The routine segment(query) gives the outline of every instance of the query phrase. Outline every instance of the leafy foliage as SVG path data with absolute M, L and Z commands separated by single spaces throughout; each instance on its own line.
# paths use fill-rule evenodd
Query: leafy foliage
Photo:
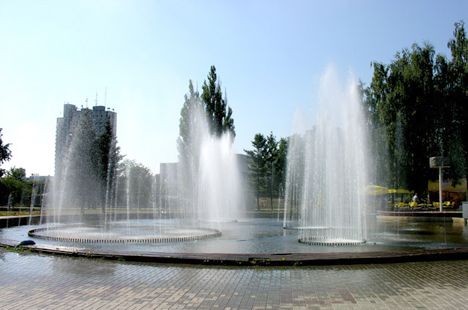
M 32 189 L 32 182 L 26 179 L 26 172 L 24 168 L 19 168 L 13 167 L 9 170 L 8 170 L 4 177 L 0 178 L 0 205 L 6 205 L 11 198 L 11 203 L 18 204 L 29 205 Z
M 152 187 L 154 182 L 154 178 L 150 170 L 150 169 L 139 163 L 129 160 L 125 160 L 120 165 L 120 170 L 118 185 L 119 183 L 116 196 L 117 201 L 116 204 L 120 206 L 126 206 L 128 204 L 133 208 L 139 209 L 152 207 Z
M 264 193 L 266 187 L 266 183 L 265 176 L 267 168 L 266 162 L 267 154 L 267 139 L 261 134 L 259 133 L 254 136 L 254 138 L 252 142 L 253 150 L 245 150 L 246 154 L 249 155 L 250 159 L 249 169 L 251 174 L 251 179 L 252 187 L 255 188 L 257 204 L 257 209 L 259 209 L 259 199 L 262 193 Z
M 202 105 L 198 91 L 195 91 L 193 85 L 192 81 L 190 79 L 189 84 L 189 93 L 184 95 L 184 102 L 183 106 L 181 110 L 181 115 L 179 123 L 179 137 L 177 142 L 179 155 L 179 161 L 182 161 L 184 159 L 190 159 L 197 154 L 195 149 L 196 143 L 195 138 L 193 135 L 193 129 L 197 127 L 196 123 L 200 121 L 197 117 L 196 113 L 197 109 L 200 109 Z
M 207 81 L 204 81 L 201 97 L 208 117 L 212 133 L 218 136 L 225 132 L 230 132 L 233 138 L 235 135 L 234 119 L 232 117 L 232 109 L 227 104 L 227 97 L 223 98 L 220 84 L 217 75 L 215 66 L 211 66 L 210 71 L 207 77 Z
M 10 146 L 10 144 L 4 144 L 2 138 L 2 128 L 0 128 L 0 165 L 6 161 L 10 160 L 11 156 L 11 152 L 9 148 Z M 1 178 L 5 171 L 2 169 L 0 169 L 0 176 Z
M 455 23 L 454 38 L 447 43 L 452 53 L 450 61 L 441 55 L 436 55 L 434 48 L 429 44 L 420 45 L 415 44 L 409 49 L 404 49 L 396 54 L 391 64 L 373 63 L 374 72 L 372 82 L 368 88 L 362 88 L 363 98 L 368 108 L 368 119 L 377 166 L 375 170 L 381 172 L 376 182 L 394 187 L 406 187 L 417 192 L 425 192 L 427 188 L 427 181 L 434 176 L 428 165 L 428 156 L 446 156 L 450 158 L 451 166 L 448 176 L 455 180 L 467 174 L 468 160 L 467 124 L 468 82 L 468 46 L 464 29 L 464 23 Z
M 203 131 L 205 119 L 208 121 L 208 128 L 211 135 L 218 137 L 225 133 L 230 133 L 231 139 L 235 137 L 234 122 L 232 115 L 232 110 L 227 104 L 227 98 L 223 96 L 215 67 L 211 66 L 207 79 L 203 84 L 202 89 L 202 94 L 195 90 L 191 79 L 189 82 L 189 91 L 185 95 L 179 123 L 179 136 L 177 142 L 179 157 L 179 168 L 183 175 L 180 190 L 184 191 L 181 195 L 190 203 L 196 201 L 196 183 L 198 172 L 199 158 L 201 138 L 199 135 Z
M 251 186 L 255 189 L 257 201 L 257 209 L 259 209 L 259 201 L 260 197 L 269 196 L 271 201 L 275 197 L 283 196 L 284 190 L 287 150 L 288 144 L 286 139 L 281 138 L 278 142 L 272 132 L 267 137 L 259 133 L 254 136 L 252 143 L 253 149 L 251 150 L 245 150 L 246 154 L 250 157 L 250 161 L 249 168 L 251 176 Z M 269 205 L 273 206 L 272 201 Z

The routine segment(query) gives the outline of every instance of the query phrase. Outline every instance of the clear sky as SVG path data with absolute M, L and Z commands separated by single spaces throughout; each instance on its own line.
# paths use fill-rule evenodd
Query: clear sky
M 97 91 L 99 104 L 105 104 L 105 91 L 107 87 L 107 104 L 118 112 L 118 138 L 123 154 L 148 166 L 157 173 L 159 162 L 177 161 L 176 143 L 179 115 L 189 78 L 201 87 L 211 65 L 215 65 L 233 111 L 237 135 L 235 144 L 238 151 L 248 148 L 255 133 L 272 133 L 281 138 L 291 132 L 293 115 L 299 106 L 313 111 L 320 75 L 331 62 L 343 73 L 350 72 L 367 84 L 372 76 L 371 61 L 388 63 L 397 51 L 414 43 L 431 42 L 438 52 L 448 55 L 447 42 L 452 36 L 454 22 L 462 20 L 468 23 L 468 1 L 381 1 L 377 0 L 347 1 L 246 1 L 143 1 L 93 0 L 88 1 L 0 1 L 0 126 L 3 130 L 4 140 L 12 144 L 13 158 L 5 167 L 25 167 L 28 173 L 53 174 L 56 117 L 61 116 L 64 101 L 77 105 L 93 105 Z

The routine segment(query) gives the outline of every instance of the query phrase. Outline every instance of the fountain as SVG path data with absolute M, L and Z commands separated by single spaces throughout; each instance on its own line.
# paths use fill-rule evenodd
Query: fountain
M 85 243 L 163 243 L 199 240 L 220 236 L 219 222 L 237 220 L 241 215 L 241 187 L 236 155 L 232 146 L 232 139 L 227 133 L 218 137 L 211 134 L 204 110 L 195 108 L 191 117 L 196 120 L 190 130 L 197 147 L 192 149 L 191 160 L 196 163 L 190 167 L 191 173 L 187 173 L 187 163 L 183 160 L 177 167 L 178 172 L 170 177 L 177 177 L 177 185 L 171 199 L 170 208 L 164 207 L 156 193 L 158 189 L 146 168 L 131 161 L 124 161 L 121 167 L 116 168 L 117 177 L 113 178 L 99 178 L 98 167 L 95 159 L 98 155 L 92 153 L 93 141 L 97 135 L 93 131 L 87 109 L 83 110 L 73 126 L 64 147 L 60 149 L 58 171 L 45 207 L 48 217 L 45 226 L 30 230 L 29 236 L 48 240 Z M 109 162 L 108 174 L 113 163 Z
M 288 139 L 287 173 L 284 203 L 284 210 L 254 210 L 254 198 L 248 203 L 248 193 L 245 188 L 248 161 L 239 163 L 232 144 L 233 139 L 228 133 L 213 135 L 201 102 L 190 113 L 190 124 L 184 149 L 179 145 L 179 162 L 161 164 L 159 176 L 153 176 L 145 166 L 129 161 L 122 161 L 112 173 L 112 161 L 105 174 L 93 158 L 93 127 L 86 115 L 74 120 L 68 135 L 62 137 L 66 143 L 57 149 L 60 158 L 55 178 L 48 183 L 39 224 L 0 230 L 0 244 L 16 246 L 29 236 L 34 244 L 32 250 L 129 259 L 154 260 L 164 262 L 192 262 L 241 265 L 263 264 L 270 265 L 324 263 L 341 263 L 345 260 L 366 262 L 370 259 L 418 259 L 422 256 L 432 258 L 441 258 L 440 251 L 445 250 L 447 255 L 459 255 L 453 248 L 459 247 L 463 253 L 468 253 L 468 234 L 462 223 L 456 221 L 445 223 L 442 231 L 438 222 L 424 222 L 382 215 L 375 211 L 376 196 L 372 205 L 368 203 L 366 193 L 372 174 L 369 167 L 373 166 L 367 143 L 365 119 L 356 82 L 351 79 L 345 84 L 340 81 L 332 67 L 322 76 L 315 120 L 310 120 L 301 113 L 302 120 L 295 121 L 296 128 Z M 251 202 L 250 217 L 244 206 Z M 21 224 L 15 219 L 15 226 Z
M 179 192 L 188 194 L 184 199 L 189 202 L 186 214 L 190 214 L 190 220 L 199 225 L 204 225 L 204 221 L 216 223 L 239 220 L 243 215 L 243 205 L 240 199 L 243 195 L 239 171 L 237 165 L 237 158 L 233 148 L 233 137 L 227 132 L 219 136 L 211 134 L 206 115 L 200 103 L 193 108 L 191 117 L 192 119 L 190 132 L 194 140 L 191 147 L 191 156 L 182 156 L 182 167 L 186 167 L 181 172 L 183 182 Z M 192 191 L 186 191 L 186 188 L 192 188 Z M 186 173 L 191 170 L 191 174 Z M 185 162 L 189 159 L 190 163 Z
M 369 168 L 369 160 L 365 126 L 366 122 L 363 113 L 356 81 L 351 80 L 345 87 L 341 85 L 333 68 L 329 68 L 323 76 L 320 83 L 320 93 L 317 117 L 313 126 L 302 132 L 294 134 L 291 139 L 288 156 L 284 227 L 289 228 L 293 227 L 298 229 L 300 242 L 312 244 L 334 245 L 363 243 L 367 240 L 366 217 L 366 197 L 365 189 L 368 183 Z

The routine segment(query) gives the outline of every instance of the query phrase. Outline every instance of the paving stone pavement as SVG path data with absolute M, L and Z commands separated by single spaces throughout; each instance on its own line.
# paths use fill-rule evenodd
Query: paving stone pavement
M 10 252 L 0 249 L 0 309 L 157 309 L 374 309 L 468 309 L 468 260 L 414 263 L 288 268 L 232 268 L 164 265 L 133 263 Z

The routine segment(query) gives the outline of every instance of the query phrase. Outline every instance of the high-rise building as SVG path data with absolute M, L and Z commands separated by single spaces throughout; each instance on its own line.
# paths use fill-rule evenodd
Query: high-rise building
M 95 106 L 91 109 L 85 108 L 78 109 L 75 105 L 66 103 L 68 104 L 64 104 L 63 117 L 58 117 L 56 127 L 55 159 L 55 176 L 60 175 L 63 160 L 67 150 L 72 140 L 74 131 L 80 122 L 80 118 L 84 115 L 87 114 L 91 115 L 93 125 L 96 136 L 99 136 L 105 133 L 107 122 L 110 121 L 113 138 L 117 137 L 116 136 L 117 114 L 104 106 Z

